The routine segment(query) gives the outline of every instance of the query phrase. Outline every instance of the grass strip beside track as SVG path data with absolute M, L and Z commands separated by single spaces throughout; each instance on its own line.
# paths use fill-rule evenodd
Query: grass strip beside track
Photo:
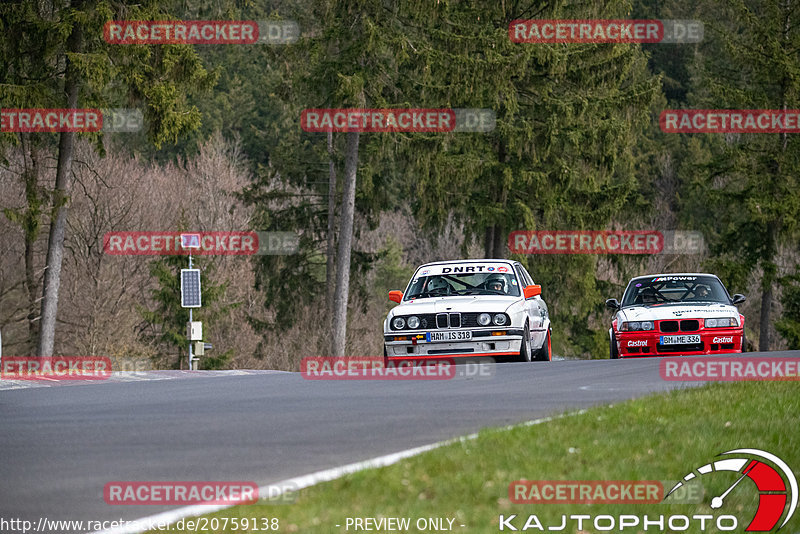
M 452 532 L 467 533 L 498 532 L 498 516 L 516 514 L 515 526 L 520 529 L 529 515 L 535 513 L 545 529 L 562 525 L 562 515 L 634 514 L 654 518 L 659 515 L 730 514 L 739 518 L 737 532 L 743 532 L 758 507 L 755 486 L 748 479 L 727 496 L 723 510 L 712 510 L 708 504 L 737 480 L 736 473 L 721 472 L 701 479 L 705 494 L 701 504 L 513 504 L 509 498 L 509 484 L 516 480 L 639 480 L 676 481 L 692 470 L 716 460 L 719 453 L 738 448 L 757 448 L 781 457 L 800 479 L 800 385 L 796 382 L 753 382 L 716 384 L 655 395 L 614 405 L 589 409 L 584 413 L 531 426 L 483 430 L 476 438 L 447 445 L 387 467 L 363 471 L 302 490 L 292 504 L 259 504 L 233 507 L 205 517 L 220 519 L 216 532 L 244 532 L 233 528 L 229 518 L 278 518 L 279 532 L 343 533 L 348 532 L 432 532 L 416 528 L 418 518 L 453 518 Z M 347 518 L 375 518 L 410 518 L 409 530 L 346 530 Z M 800 510 L 781 532 L 800 533 Z M 568 521 L 565 532 L 575 532 L 575 523 Z M 685 532 L 699 532 L 699 524 L 695 523 Z M 713 520 L 704 532 L 717 532 Z M 640 525 L 622 532 L 644 532 Z M 228 529 L 220 528 L 228 517 Z M 260 520 L 257 532 L 265 531 Z M 652 526 L 647 532 L 659 532 Z

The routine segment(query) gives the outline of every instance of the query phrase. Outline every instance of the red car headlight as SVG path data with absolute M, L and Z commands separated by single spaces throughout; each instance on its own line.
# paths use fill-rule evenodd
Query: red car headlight
M 654 329 L 654 323 L 651 321 L 632 321 L 628 322 L 623 322 L 620 329 L 622 331 L 645 331 Z
M 707 328 L 734 327 L 739 327 L 738 319 L 734 317 L 725 317 L 723 318 L 712 318 L 704 320 L 704 327 Z

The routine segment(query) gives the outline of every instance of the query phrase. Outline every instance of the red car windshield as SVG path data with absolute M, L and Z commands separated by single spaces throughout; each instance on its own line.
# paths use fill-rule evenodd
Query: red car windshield
M 701 302 L 731 304 L 730 297 L 721 282 L 716 277 L 691 275 L 685 276 L 676 275 L 674 276 L 668 275 L 659 277 L 635 279 L 628 287 L 623 298 L 622 306 L 649 305 Z

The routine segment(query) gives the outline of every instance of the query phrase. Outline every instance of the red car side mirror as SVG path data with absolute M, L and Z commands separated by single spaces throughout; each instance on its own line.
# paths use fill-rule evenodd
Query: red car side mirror
M 531 298 L 537 296 L 541 294 L 541 285 L 529 285 L 524 288 L 524 295 L 526 299 Z
M 389 299 L 394 302 L 399 303 L 401 302 L 403 296 L 403 292 L 398 290 L 394 290 L 389 292 Z

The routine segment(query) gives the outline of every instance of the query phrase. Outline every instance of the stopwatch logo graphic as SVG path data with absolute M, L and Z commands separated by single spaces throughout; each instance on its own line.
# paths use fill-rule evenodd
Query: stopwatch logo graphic
M 694 478 L 719 472 L 734 472 L 742 474 L 725 492 L 712 498 L 711 509 L 718 509 L 723 506 L 726 498 L 739 484 L 745 478 L 749 478 L 756 486 L 759 494 L 758 507 L 752 520 L 746 529 L 747 532 L 765 532 L 774 529 L 786 510 L 785 518 L 778 528 L 778 530 L 787 524 L 797 508 L 798 500 L 798 485 L 794 473 L 783 460 L 768 452 L 756 449 L 736 449 L 722 453 L 717 456 L 738 455 L 746 455 L 751 456 L 721 459 L 697 468 L 683 477 L 683 481 L 677 483 L 670 491 L 665 498 L 683 485 L 684 481 L 690 481 Z M 775 465 L 780 471 L 763 461 L 757 460 L 750 457 L 759 457 Z

